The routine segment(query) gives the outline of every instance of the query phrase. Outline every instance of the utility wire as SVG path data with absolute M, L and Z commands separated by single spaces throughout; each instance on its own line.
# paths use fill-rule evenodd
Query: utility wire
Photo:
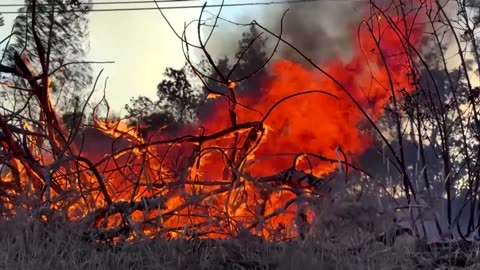
M 369 1 L 367 0 L 286 0 L 284 1 L 256 2 L 237 3 L 215 4 L 208 4 L 204 7 L 208 8 L 212 8 L 221 7 L 226 8 L 230 7 L 253 6 L 262 6 L 286 4 L 299 4 L 303 3 L 324 2 L 341 2 L 364 3 Z M 186 5 L 184 6 L 172 6 L 150 7 L 126 8 L 114 8 L 96 9 L 84 10 L 80 9 L 74 10 L 56 10 L 53 12 L 57 13 L 86 12 L 111 12 L 134 11 L 138 11 L 159 10 L 157 9 L 164 10 L 187 9 L 195 9 L 202 8 L 204 5 Z M 4 14 L 25 14 L 28 12 L 14 11 L 9 11 L 0 13 Z M 147 3 L 161 3 L 166 1 L 155 1 L 152 0 Z M 183 1 L 187 1 L 185 0 L 178 0 L 174 2 Z M 133 3 L 139 1 L 128 1 Z M 39 14 L 43 12 L 38 11 Z M 47 11 L 42 13 L 48 13 Z M 189 0 L 192 1 L 197 1 L 195 0 Z M 95 4 L 94 2 L 90 4 Z
M 125 5 L 134 4 L 152 4 L 156 2 L 159 3 L 171 3 L 190 2 L 194 2 L 203 1 L 201 0 L 137 0 L 135 1 L 115 1 L 107 2 L 103 1 L 95 2 L 88 2 L 82 3 L 81 0 L 79 4 L 80 6 L 85 5 L 121 5 L 127 4 Z M 23 7 L 26 5 L 24 4 L 0 4 L 0 7 Z M 56 6 L 61 4 L 55 3 L 44 3 L 43 6 Z

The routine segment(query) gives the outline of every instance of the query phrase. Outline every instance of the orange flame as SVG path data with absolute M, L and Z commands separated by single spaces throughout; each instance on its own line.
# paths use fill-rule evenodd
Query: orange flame
M 371 144 L 371 137 L 359 128 L 367 120 L 351 98 L 355 99 L 373 120 L 377 120 L 392 95 L 398 95 L 400 90 L 412 91 L 407 74 L 410 70 L 410 61 L 415 57 L 407 55 L 409 45 L 418 45 L 424 29 L 415 25 L 418 15 L 414 14 L 401 18 L 377 14 L 363 24 L 358 32 L 351 33 L 360 37 L 351 60 L 345 63 L 339 57 L 323 64 L 325 73 L 317 69 L 310 69 L 288 60 L 278 60 L 270 67 L 273 78 L 260 97 L 240 96 L 237 102 L 247 106 L 239 106 L 222 97 L 215 99 L 218 112 L 203 123 L 204 131 L 196 136 L 186 136 L 178 140 L 169 140 L 162 135 L 156 136 L 157 141 L 147 142 L 123 122 L 109 123 L 96 120 L 96 131 L 102 131 L 100 144 L 91 138 L 84 146 L 77 140 L 72 154 L 81 156 L 74 165 L 67 155 L 64 162 L 44 157 L 46 153 L 32 152 L 43 165 L 54 164 L 44 176 L 17 159 L 9 163 L 20 173 L 21 186 L 30 192 L 37 191 L 26 179 L 49 179 L 39 197 L 45 200 L 43 193 L 48 192 L 52 209 L 65 210 L 71 221 L 93 217 L 95 226 L 108 229 L 121 227 L 125 223 L 140 225 L 130 227 L 133 235 L 158 235 L 173 237 L 193 236 L 219 238 L 231 237 L 244 229 L 268 239 L 282 239 L 298 236 L 299 219 L 311 224 L 314 211 L 295 199 L 300 196 L 306 199 L 316 196 L 310 185 L 332 172 L 339 165 L 312 158 L 309 152 L 334 159 L 339 147 L 353 157 L 361 155 Z M 5 174 L 0 171 L 4 175 L 2 183 L 14 183 L 18 178 L 13 171 Z M 263 121 L 259 112 L 265 114 L 280 100 L 288 96 L 292 97 L 279 104 Z M 320 90 L 326 93 L 312 92 L 299 96 L 293 96 L 307 90 Z M 224 128 L 237 127 L 252 122 L 227 133 Z M 228 85 L 234 92 L 236 84 L 229 81 Z M 408 32 L 408 42 L 402 37 Z M 232 123 L 232 109 L 236 118 Z M 295 171 L 286 171 L 294 166 Z M 33 142 L 30 149 L 36 149 Z

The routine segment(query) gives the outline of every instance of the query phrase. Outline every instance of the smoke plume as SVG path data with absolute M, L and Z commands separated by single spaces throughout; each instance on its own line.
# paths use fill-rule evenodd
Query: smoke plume
M 291 3 L 282 9 L 265 9 L 265 18 L 276 18 L 273 20 L 269 20 L 271 26 L 266 26 L 280 34 L 280 25 L 281 17 L 286 9 L 288 10 L 283 22 L 283 37 L 314 61 L 323 61 L 335 56 L 339 56 L 347 58 L 351 55 L 353 45 L 352 34 L 355 30 L 363 16 L 360 2 L 348 1 L 318 1 L 320 2 Z M 295 51 L 283 45 L 280 50 L 281 57 L 294 60 L 301 63 L 303 61 Z M 272 38 L 271 42 L 275 42 Z
M 353 45 L 352 34 L 356 29 L 362 18 L 362 11 L 365 3 L 357 1 L 324 1 L 308 2 L 296 1 L 285 4 L 265 6 L 255 12 L 238 16 L 235 21 L 245 23 L 255 20 L 263 26 L 276 33 L 280 33 L 282 27 L 282 37 L 316 62 L 325 60 L 337 56 L 348 59 L 351 53 Z M 227 22 L 219 22 L 218 27 L 209 43 L 208 49 L 218 58 L 226 56 L 230 58 L 238 51 L 238 41 L 241 37 L 242 32 L 248 31 L 247 27 L 235 26 Z M 286 45 L 281 45 L 276 54 L 277 58 L 293 60 L 298 63 L 305 63 L 299 55 Z M 267 48 L 270 52 L 276 42 L 276 38 L 265 33 L 268 38 Z M 288 10 L 282 24 L 280 19 L 286 10 Z M 252 10 L 251 6 L 248 11 Z

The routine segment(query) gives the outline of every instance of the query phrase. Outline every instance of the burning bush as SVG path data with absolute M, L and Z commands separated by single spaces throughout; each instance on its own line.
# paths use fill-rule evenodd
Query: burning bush
M 355 165 L 372 146 L 376 135 L 389 150 L 393 166 L 399 170 L 404 195 L 409 204 L 418 198 L 402 153 L 402 122 L 400 113 L 406 97 L 419 90 L 418 62 L 422 60 L 421 48 L 429 13 L 443 11 L 440 5 L 424 1 L 394 1 L 389 5 L 370 3 L 360 26 L 351 33 L 357 40 L 352 58 L 348 61 L 339 57 L 327 60 L 320 66 L 297 50 L 312 65 L 311 69 L 287 59 L 273 59 L 274 50 L 270 58 L 268 87 L 258 96 L 236 93 L 237 84 L 250 77 L 235 79 L 220 72 L 201 38 L 197 47 L 204 53 L 213 70 L 218 71 L 216 82 L 225 87 L 224 93 L 208 89 L 208 97 L 216 96 L 214 104 L 215 112 L 202 121 L 180 131 L 180 135 L 172 137 L 160 130 L 141 137 L 136 127 L 131 127 L 123 120 L 100 119 L 95 109 L 93 113 L 93 124 L 68 130 L 59 118 L 51 100 L 51 76 L 45 44 L 36 33 L 34 0 L 31 27 L 39 59 L 25 59 L 19 52 L 15 54 L 15 66 L 2 66 L 2 70 L 26 81 L 38 108 L 38 119 L 24 118 L 25 114 L 6 112 L 0 115 L 1 191 L 1 213 L 4 218 L 12 218 L 19 208 L 28 210 L 33 216 L 46 222 L 59 215 L 69 222 L 85 224 L 97 239 L 108 240 L 160 237 L 167 238 L 233 238 L 243 231 L 270 240 L 284 240 L 309 235 L 314 218 L 319 218 L 318 205 L 343 183 L 342 190 L 358 196 L 367 185 L 378 194 L 379 202 L 393 199 L 390 188 L 374 181 L 370 174 Z M 378 126 L 386 107 L 391 108 L 400 150 L 400 155 Z M 252 24 L 275 37 L 278 44 L 283 43 L 295 50 L 294 46 L 258 23 Z M 204 81 L 208 78 L 190 61 L 192 70 Z M 372 126 L 373 134 L 364 126 Z M 193 46 L 185 41 L 185 47 Z

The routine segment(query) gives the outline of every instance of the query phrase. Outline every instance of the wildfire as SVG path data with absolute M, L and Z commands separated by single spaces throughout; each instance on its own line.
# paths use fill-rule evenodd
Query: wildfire
M 126 233 L 127 237 L 140 236 L 225 238 L 235 236 L 240 230 L 247 230 L 266 239 L 278 240 L 299 236 L 301 226 L 312 222 L 315 213 L 308 203 L 326 191 L 325 180 L 340 164 L 321 157 L 337 160 L 339 148 L 350 157 L 358 157 L 369 147 L 371 137 L 359 128 L 367 120 L 358 107 L 359 104 L 375 122 L 392 95 L 399 95 L 400 90 L 411 91 L 408 76 L 411 59 L 404 48 L 412 44 L 418 44 L 424 30 L 414 23 L 421 17 L 414 13 L 401 18 L 383 14 L 375 14 L 358 29 L 352 30 L 352 35 L 359 38 L 352 59 L 345 63 L 339 57 L 321 65 L 329 76 L 317 69 L 307 69 L 303 66 L 285 59 L 276 61 L 271 68 L 273 79 L 260 97 L 238 96 L 238 106 L 223 97 L 216 98 L 218 112 L 200 126 L 204 128 L 193 134 L 175 139 L 159 135 L 147 142 L 123 122 L 111 123 L 95 120 L 96 130 L 101 132 L 101 142 L 76 140 L 70 145 L 75 149 L 60 156 L 45 158 L 47 153 L 36 151 L 39 139 L 33 134 L 28 136 L 30 153 L 39 165 L 27 163 L 23 156 L 13 156 L 7 163 L 10 169 L 1 171 L 1 183 L 10 196 L 2 202 L 10 209 L 21 192 L 31 191 L 35 199 L 48 203 L 49 208 L 66 213 L 70 221 L 91 220 L 92 227 L 103 230 L 102 237 L 114 238 Z M 0 140 L 0 144 L 5 152 L 14 150 L 7 140 Z M 232 81 L 228 86 L 234 92 L 236 85 Z M 304 90 L 311 92 L 295 96 Z M 408 32 L 408 43 L 403 34 Z M 289 96 L 283 103 L 277 102 Z

